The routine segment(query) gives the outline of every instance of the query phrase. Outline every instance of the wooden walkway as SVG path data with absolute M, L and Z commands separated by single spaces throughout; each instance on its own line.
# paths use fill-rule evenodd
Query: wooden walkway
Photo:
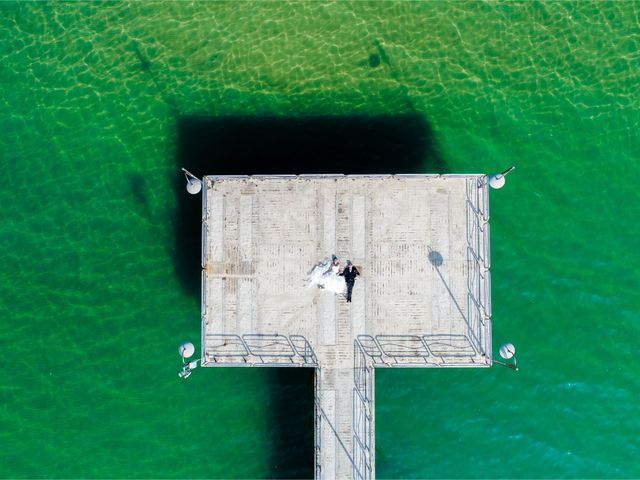
M 202 291 L 202 357 L 204 366 L 304 366 L 316 368 L 316 478 L 374 478 L 375 472 L 374 367 L 483 367 L 491 364 L 488 196 L 483 175 L 335 176 L 293 176 L 205 177 L 203 194 Z M 352 303 L 328 291 L 303 285 L 310 268 L 334 253 L 344 265 L 347 258 L 360 268 L 362 275 L 356 280 Z

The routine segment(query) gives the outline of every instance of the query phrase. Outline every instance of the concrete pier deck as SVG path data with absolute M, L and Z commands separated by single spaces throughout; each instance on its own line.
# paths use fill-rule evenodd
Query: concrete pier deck
M 203 178 L 202 297 L 202 365 L 207 366 L 303 366 L 316 368 L 316 478 L 375 478 L 375 440 L 374 369 L 394 367 L 485 367 L 491 365 L 491 325 L 488 193 L 484 175 L 375 175 L 369 176 L 305 175 L 301 176 L 210 176 Z M 350 304 L 342 297 L 316 287 L 307 288 L 304 281 L 313 266 L 334 253 L 344 266 L 348 258 L 360 269 Z

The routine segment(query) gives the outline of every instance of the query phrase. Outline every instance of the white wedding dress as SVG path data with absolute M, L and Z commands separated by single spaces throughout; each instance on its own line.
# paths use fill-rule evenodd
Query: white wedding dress
M 306 285 L 307 288 L 317 285 L 318 287 L 337 294 L 343 294 L 346 290 L 346 283 L 343 277 L 338 275 L 340 271 L 340 265 L 333 265 L 331 258 L 327 258 L 312 269 L 307 278 Z

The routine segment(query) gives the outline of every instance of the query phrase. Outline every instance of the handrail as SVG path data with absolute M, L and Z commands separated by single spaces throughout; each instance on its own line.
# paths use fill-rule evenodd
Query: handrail
M 288 366 L 318 366 L 317 357 L 310 344 L 304 336 L 298 335 L 289 336 L 276 334 L 247 334 L 243 335 L 227 334 L 210 334 L 205 334 L 202 342 L 204 354 L 216 363 L 220 360 L 241 358 L 243 362 L 226 361 L 222 363 L 227 365 L 244 366 L 267 366 L 271 365 Z M 228 339 L 240 349 L 225 352 L 223 349 L 207 348 L 207 338 L 224 340 Z M 250 344 L 257 340 L 272 340 L 272 342 L 263 346 Z M 291 337 L 304 342 L 304 349 L 302 353 Z M 263 350 L 261 349 L 279 345 L 285 349 Z M 275 361 L 271 359 L 280 359 L 284 361 Z
M 490 258 L 489 235 L 489 207 L 488 190 L 486 178 L 476 180 L 476 182 L 469 180 L 466 187 L 467 221 L 467 258 L 469 273 L 467 282 L 468 300 L 468 307 L 470 320 L 469 331 L 473 332 L 476 325 L 484 327 L 480 333 L 484 341 L 474 335 L 474 339 L 483 354 L 490 355 L 490 335 L 486 335 L 491 315 Z
M 353 458 L 344 444 L 342 440 L 328 417 L 320 405 L 320 401 L 317 395 L 314 395 L 316 406 L 319 410 L 329 426 L 333 432 L 340 445 L 344 451 L 353 467 L 358 475 L 360 479 L 366 480 L 365 478 L 355 464 Z

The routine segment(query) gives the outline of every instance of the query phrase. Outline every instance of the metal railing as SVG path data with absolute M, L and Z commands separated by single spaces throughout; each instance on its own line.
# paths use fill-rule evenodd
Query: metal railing
M 455 367 L 474 366 L 487 363 L 482 354 L 474 346 L 473 338 L 463 334 L 447 333 L 433 333 L 421 335 L 358 335 L 356 342 L 356 357 L 354 363 L 354 370 L 356 374 L 356 387 L 359 380 L 363 386 L 367 382 L 357 370 L 362 368 L 359 364 L 367 364 L 372 367 L 423 367 L 427 366 L 440 367 L 457 366 Z M 358 359 L 358 350 L 365 356 L 364 360 Z
M 322 427 L 322 411 L 316 394 L 321 391 L 321 371 L 320 367 L 316 367 L 314 374 L 314 407 L 315 419 L 314 442 L 315 478 L 317 480 L 321 479 L 321 472 L 322 474 L 321 465 L 322 443 L 321 439 L 322 437 L 321 431 Z
M 358 463 L 353 459 L 358 452 L 354 451 L 352 455 L 324 410 L 323 410 L 318 393 L 322 390 L 321 385 L 321 381 L 322 375 L 320 366 L 315 369 L 314 389 L 315 388 L 314 400 L 315 418 L 314 447 L 315 471 L 315 479 L 319 479 L 323 478 L 322 471 L 322 463 L 321 459 L 322 451 L 322 433 L 323 425 L 326 425 L 328 429 L 334 437 L 340 449 L 345 455 L 352 466 L 354 478 L 364 480 L 370 480 L 372 475 L 364 476 L 362 468 L 367 466 Z M 324 478 L 331 478 L 325 475 Z M 369 470 L 372 465 L 369 464 Z
M 300 335 L 292 335 L 288 336 L 277 334 L 247 334 L 243 335 L 227 334 L 205 334 L 204 339 L 204 353 L 205 365 L 213 365 L 218 364 L 228 366 L 290 366 L 313 367 L 318 365 L 316 354 L 307 339 Z
M 353 395 L 353 447 L 354 477 L 359 473 L 359 477 L 365 480 L 370 480 L 373 476 L 374 455 L 373 436 L 373 420 L 371 411 L 372 403 L 365 400 L 357 388 L 354 388 Z
M 372 427 L 373 423 L 374 377 L 374 368 L 371 359 L 360 342 L 355 339 L 354 344 L 354 382 L 355 386 L 353 397 L 353 457 L 354 467 L 353 474 L 354 478 L 361 478 L 369 480 L 373 477 L 374 452 Z
M 467 259 L 468 270 L 467 283 L 467 319 L 470 332 L 478 332 L 478 335 L 470 335 L 475 349 L 482 354 L 491 356 L 490 320 L 491 314 L 491 301 L 489 223 L 489 208 L 488 189 L 486 177 L 469 178 L 466 183 Z

